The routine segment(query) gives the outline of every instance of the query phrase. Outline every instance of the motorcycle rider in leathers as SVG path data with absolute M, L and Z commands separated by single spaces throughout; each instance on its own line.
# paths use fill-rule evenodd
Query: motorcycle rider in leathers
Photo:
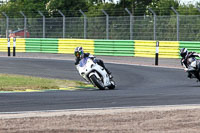
M 97 59 L 92 55 L 89 53 L 84 53 L 83 48 L 81 47 L 76 47 L 74 51 L 74 54 L 76 58 L 75 59 L 75 65 L 78 65 L 81 59 L 87 57 L 91 58 L 93 61 L 104 68 L 108 74 L 110 78 L 114 78 L 111 76 L 111 73 L 105 66 L 103 61 L 99 59 Z
M 182 58 L 181 60 L 181 64 L 184 68 L 185 71 L 188 72 L 188 78 L 192 78 L 192 71 L 189 67 L 189 65 L 195 60 L 191 60 L 196 57 L 200 57 L 198 53 L 194 52 L 188 52 L 187 48 L 183 48 L 180 50 L 180 54 Z M 200 81 L 200 78 L 199 73 L 194 73 L 194 74 L 199 81 Z

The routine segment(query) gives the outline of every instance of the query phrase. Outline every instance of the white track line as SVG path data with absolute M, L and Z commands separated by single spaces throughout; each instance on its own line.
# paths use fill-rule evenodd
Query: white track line
M 155 111 L 164 111 L 183 110 L 187 110 L 200 109 L 200 104 L 185 104 L 181 105 L 166 105 L 148 106 L 139 106 L 121 107 L 117 107 L 99 108 L 91 108 L 75 109 L 57 110 L 50 110 L 32 111 L 28 111 L 10 112 L 1 112 L 0 115 L 0 119 L 20 118 L 37 117 L 51 117 L 55 116 L 72 115 L 76 114 L 83 115 L 94 115 L 120 113 L 127 113 L 136 112 Z

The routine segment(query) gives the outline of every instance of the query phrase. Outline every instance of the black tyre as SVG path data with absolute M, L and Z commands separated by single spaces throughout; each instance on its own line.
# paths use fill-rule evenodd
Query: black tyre
M 101 90 L 105 90 L 105 88 L 103 82 L 100 80 L 94 75 L 93 74 L 90 78 L 93 83 Z
M 112 79 L 111 81 L 111 85 L 107 88 L 111 89 L 115 89 L 115 83 Z

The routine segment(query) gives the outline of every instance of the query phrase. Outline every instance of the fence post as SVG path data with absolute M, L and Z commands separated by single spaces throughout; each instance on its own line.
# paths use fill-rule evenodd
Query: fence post
M 152 14 L 153 14 L 154 18 L 154 40 L 158 39 L 156 37 L 156 14 L 150 7 L 149 9 Z
M 58 11 L 63 18 L 63 38 L 65 38 L 65 16 L 59 9 Z
M 5 12 L 2 12 L 2 13 L 6 18 L 6 38 L 10 37 L 9 36 L 8 32 L 9 28 L 8 30 L 9 26 L 9 18 Z
M 88 38 L 87 37 L 87 17 L 84 12 L 80 9 L 81 10 L 79 10 L 84 17 L 84 39 Z
M 10 56 L 10 38 L 9 37 L 7 38 L 8 46 L 7 44 L 8 50 L 8 56 Z
M 130 40 L 133 40 L 133 16 L 131 12 L 126 8 L 125 9 L 130 16 Z
M 109 38 L 109 16 L 105 10 L 103 8 L 102 11 L 104 14 L 105 16 L 106 14 L 106 37 L 108 41 Z
M 179 13 L 172 7 L 170 8 L 176 13 L 177 19 L 177 41 L 179 41 Z
M 43 18 L 43 38 L 45 38 L 45 17 L 39 10 L 38 12 Z
M 13 56 L 16 56 L 16 37 L 14 37 L 13 40 Z
M 20 13 L 24 18 L 24 38 L 26 38 L 26 34 L 27 26 L 27 18 L 23 12 L 21 10 Z

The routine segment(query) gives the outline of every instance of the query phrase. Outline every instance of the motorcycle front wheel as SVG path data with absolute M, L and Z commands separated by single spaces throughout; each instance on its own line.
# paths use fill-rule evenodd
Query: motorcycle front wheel
M 101 90 L 105 90 L 105 88 L 103 82 L 100 80 L 94 75 L 93 74 L 90 78 L 93 83 Z

